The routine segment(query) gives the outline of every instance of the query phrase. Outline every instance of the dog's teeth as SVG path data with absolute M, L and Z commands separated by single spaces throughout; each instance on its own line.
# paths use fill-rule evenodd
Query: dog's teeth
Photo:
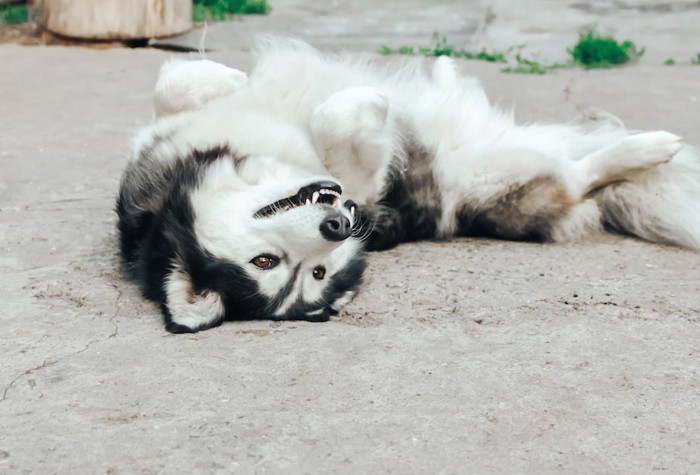
M 320 193 L 317 191 L 313 193 L 311 201 L 315 204 L 318 200 L 320 196 Z
M 310 199 L 307 198 L 305 202 L 306 205 L 310 205 L 311 203 Z
M 355 207 L 353 206 L 351 207 L 350 208 L 350 213 L 353 218 L 354 218 L 355 214 Z
M 320 191 L 319 189 L 320 194 L 327 194 L 328 192 L 329 191 L 325 189 L 321 189 Z

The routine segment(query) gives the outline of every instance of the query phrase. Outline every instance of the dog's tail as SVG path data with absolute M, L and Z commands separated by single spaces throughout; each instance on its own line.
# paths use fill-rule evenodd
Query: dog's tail
M 671 244 L 700 250 L 700 149 L 686 145 L 671 161 L 648 170 L 626 181 L 610 185 L 599 190 L 593 196 L 600 208 L 605 226 L 620 233 L 631 234 L 650 241 Z

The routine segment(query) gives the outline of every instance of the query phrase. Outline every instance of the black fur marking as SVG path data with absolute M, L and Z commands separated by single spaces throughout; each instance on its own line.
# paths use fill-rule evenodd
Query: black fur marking
M 335 301 L 349 291 L 357 291 L 359 287 L 362 283 L 364 271 L 366 270 L 367 264 L 366 256 L 364 252 L 360 252 L 342 269 L 331 276 L 330 280 L 323 294 L 323 301 L 332 306 Z
M 336 300 L 344 296 L 348 292 L 356 292 L 362 282 L 362 277 L 367 264 L 366 260 L 366 256 L 364 252 L 359 252 L 346 266 L 331 277 L 324 291 L 321 299 L 316 302 L 305 302 L 301 298 L 294 303 L 283 315 L 273 317 L 277 320 L 300 320 L 316 322 L 321 322 L 328 321 L 331 315 L 335 315 L 339 312 L 333 306 Z
M 173 332 L 198 331 L 218 325 L 224 320 L 256 318 L 263 316 L 262 311 L 269 306 L 269 300 L 260 293 L 256 282 L 249 277 L 243 268 L 225 260 L 214 257 L 198 245 L 193 229 L 194 215 L 188 195 L 200 183 L 206 168 L 218 158 L 228 157 L 240 161 L 227 147 L 221 146 L 206 150 L 195 150 L 186 158 L 156 156 L 158 142 L 166 139 L 157 137 L 152 146 L 142 151 L 137 161 L 130 163 L 124 173 L 116 206 L 123 269 L 127 277 L 138 282 L 144 296 L 160 304 L 168 330 Z M 221 296 L 225 310 L 224 318 L 196 328 L 188 328 L 174 322 L 166 304 L 165 282 L 174 265 L 190 275 L 194 294 L 213 290 Z
M 442 213 L 441 194 L 435 179 L 432 168 L 433 154 L 415 141 L 408 138 L 404 145 L 407 156 L 407 169 L 391 182 L 384 196 L 376 204 L 361 208 L 361 217 L 365 219 L 359 236 L 370 233 L 365 247 L 369 250 L 383 250 L 396 246 L 399 242 L 434 238 L 437 234 L 437 225 Z
M 230 156 L 236 163 L 245 160 L 231 152 L 228 146 L 219 146 L 206 150 L 193 150 L 190 156 L 183 159 L 176 157 L 159 156 L 157 152 L 162 143 L 168 141 L 168 137 L 155 136 L 152 144 L 140 152 L 138 159 L 127 166 L 122 178 L 116 205 L 116 210 L 119 220 L 118 227 L 120 239 L 122 261 L 125 272 L 129 275 L 133 275 L 133 263 L 139 260 L 143 241 L 149 237 L 149 231 L 153 224 L 154 216 L 161 212 L 167 199 L 178 181 L 184 180 L 189 182 L 192 187 L 198 184 L 205 167 L 215 159 Z
M 261 294 L 256 281 L 251 278 L 243 267 L 212 255 L 199 245 L 193 228 L 195 217 L 189 197 L 190 192 L 200 184 L 207 168 L 218 159 L 229 156 L 237 163 L 244 159 L 236 158 L 228 147 L 220 146 L 205 150 L 195 150 L 185 158 L 158 156 L 155 141 L 154 145 L 140 154 L 139 159 L 128 166 L 122 181 L 116 208 L 119 219 L 119 229 L 123 266 L 128 277 L 137 281 L 144 296 L 160 305 L 167 330 L 174 333 L 197 332 L 219 325 L 225 320 L 269 319 L 274 312 L 291 294 L 299 272 L 298 267 L 282 290 L 272 300 Z M 193 328 L 176 323 L 167 305 L 166 282 L 175 267 L 189 276 L 193 294 L 216 292 L 222 299 L 224 314 L 220 318 Z M 327 320 L 333 310 L 330 306 L 348 290 L 354 290 L 359 286 L 365 265 L 364 253 L 360 252 L 346 267 L 331 278 L 320 302 L 311 303 L 297 302 L 281 319 Z M 314 316 L 307 313 L 320 309 L 319 314 Z
M 219 145 L 205 150 L 193 150 L 191 155 L 194 161 L 199 164 L 205 165 L 213 162 L 224 156 L 229 155 L 230 151 L 228 147 L 223 145 Z
M 167 330 L 175 332 L 187 331 L 192 332 L 204 330 L 218 325 L 224 320 L 252 319 L 261 316 L 262 311 L 269 306 L 269 300 L 260 293 L 256 282 L 250 278 L 242 267 L 223 259 L 215 257 L 199 246 L 193 231 L 194 214 L 186 192 L 189 187 L 177 185 L 153 228 L 149 239 L 143 250 L 144 259 L 141 263 L 140 282 L 143 293 L 148 298 L 161 304 L 165 319 Z M 167 308 L 164 284 L 174 263 L 189 274 L 195 294 L 211 291 L 217 292 L 221 296 L 226 314 L 220 319 L 195 328 L 184 327 L 174 322 Z
M 276 295 L 273 299 L 269 301 L 265 312 L 269 314 L 273 314 L 278 307 L 284 302 L 291 293 L 293 289 L 299 274 L 300 267 L 299 265 L 293 269 L 292 275 L 283 288 L 278 291 Z

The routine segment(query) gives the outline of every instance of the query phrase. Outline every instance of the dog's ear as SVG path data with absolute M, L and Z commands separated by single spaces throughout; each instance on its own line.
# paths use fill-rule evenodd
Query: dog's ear
M 167 330 L 173 333 L 192 333 L 207 329 L 218 325 L 223 321 L 225 310 L 221 296 L 216 292 L 208 290 L 195 291 L 190 275 L 179 266 L 175 265 L 165 279 L 164 286 L 167 300 L 163 303 L 163 309 Z

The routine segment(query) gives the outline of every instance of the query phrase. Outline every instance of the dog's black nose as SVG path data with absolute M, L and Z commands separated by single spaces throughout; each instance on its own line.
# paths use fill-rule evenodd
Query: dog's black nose
M 346 239 L 351 235 L 352 231 L 351 225 L 348 218 L 341 214 L 335 214 L 337 215 L 330 216 L 326 218 L 321 222 L 320 231 L 324 238 L 331 241 L 341 241 Z

